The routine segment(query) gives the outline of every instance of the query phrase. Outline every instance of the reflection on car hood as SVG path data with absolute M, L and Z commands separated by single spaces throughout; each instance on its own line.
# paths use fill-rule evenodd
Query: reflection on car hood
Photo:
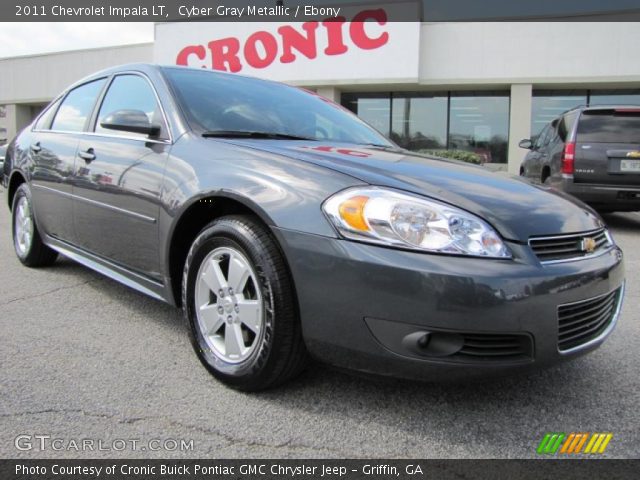
M 496 227 L 505 238 L 518 241 L 526 241 L 530 236 L 553 235 L 588 231 L 603 227 L 600 219 L 581 203 L 567 196 L 528 184 L 518 178 L 490 172 L 484 168 L 455 161 L 417 155 L 404 150 L 362 146 L 354 144 L 297 141 L 231 140 L 234 144 L 282 155 L 328 168 L 352 176 L 372 185 L 386 186 L 427 196 L 457 206 L 480 216 Z

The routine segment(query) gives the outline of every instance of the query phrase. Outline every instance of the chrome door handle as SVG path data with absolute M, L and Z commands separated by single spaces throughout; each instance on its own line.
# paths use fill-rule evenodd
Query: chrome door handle
M 95 160 L 96 156 L 93 148 L 90 148 L 85 151 L 82 151 L 78 152 L 78 156 L 83 159 L 88 163 L 94 160 Z

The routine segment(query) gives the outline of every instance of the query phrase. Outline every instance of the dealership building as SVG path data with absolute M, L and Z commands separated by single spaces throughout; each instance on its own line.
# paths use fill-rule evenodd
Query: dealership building
M 639 23 L 525 22 L 406 23 L 388 22 L 380 11 L 365 11 L 342 22 L 272 23 L 156 23 L 154 43 L 0 59 L 0 137 L 11 138 L 66 86 L 97 70 L 124 63 L 152 62 L 218 69 L 282 81 L 308 88 L 345 106 L 405 148 L 417 150 L 459 149 L 478 153 L 484 160 L 517 173 L 525 152 L 517 146 L 521 139 L 535 136 L 546 123 L 565 110 L 580 104 L 640 104 L 640 32 Z

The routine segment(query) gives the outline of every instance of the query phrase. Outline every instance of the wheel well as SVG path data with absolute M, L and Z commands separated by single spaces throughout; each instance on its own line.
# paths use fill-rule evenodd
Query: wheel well
M 171 281 L 172 291 L 176 305 L 180 306 L 181 300 L 181 283 L 184 266 L 189 249 L 197 236 L 207 224 L 216 219 L 228 215 L 249 215 L 268 228 L 257 213 L 239 201 L 225 197 L 214 197 L 202 198 L 183 213 L 174 229 L 170 242 L 169 259 L 169 273 Z
M 548 166 L 544 166 L 542 170 L 541 178 L 541 182 L 544 183 L 546 179 L 550 176 L 550 167 Z
M 26 179 L 19 173 L 14 173 L 10 180 L 8 188 L 8 205 L 11 210 L 12 207 L 13 199 L 16 191 L 21 184 L 26 182 Z

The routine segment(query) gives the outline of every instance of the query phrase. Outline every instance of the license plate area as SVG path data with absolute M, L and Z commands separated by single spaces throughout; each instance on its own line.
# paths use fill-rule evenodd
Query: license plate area
M 640 173 L 640 159 L 621 159 L 620 164 L 620 171 L 624 173 Z

